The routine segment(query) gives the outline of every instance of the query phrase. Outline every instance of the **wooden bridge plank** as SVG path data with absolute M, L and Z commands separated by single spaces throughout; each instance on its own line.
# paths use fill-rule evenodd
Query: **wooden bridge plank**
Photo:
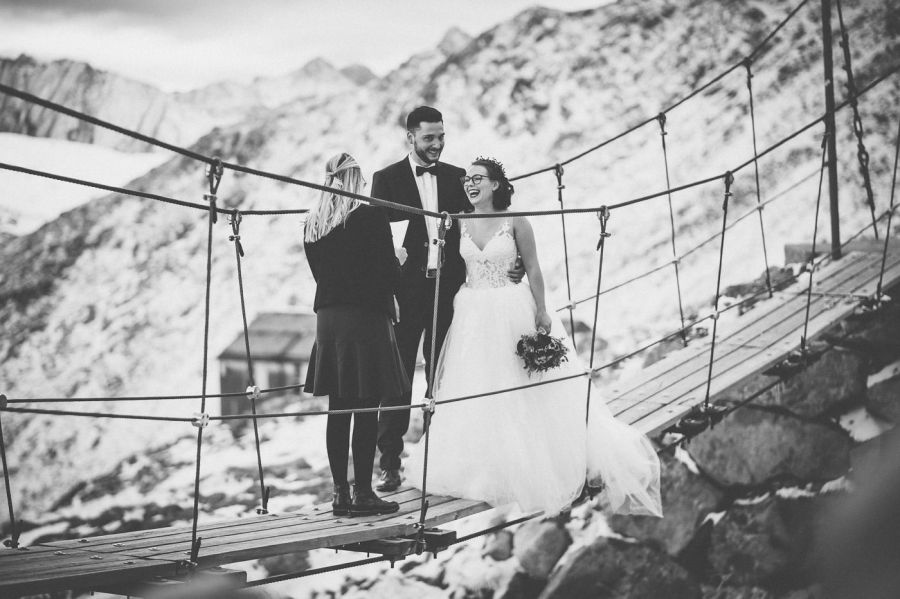
M 377 528 L 383 521 L 388 520 L 394 515 L 359 517 L 296 523 L 279 529 L 268 531 L 264 538 L 266 544 L 274 547 L 283 544 L 294 544 L 302 539 L 317 539 L 325 543 L 310 548 L 327 547 L 345 543 L 329 541 L 336 535 L 343 535 L 349 529 Z M 228 553 L 232 547 L 259 544 L 261 537 L 258 531 L 248 531 L 240 533 L 208 538 L 204 537 L 201 547 L 201 556 L 208 556 L 213 553 Z M 180 543 L 173 543 L 154 551 L 142 549 L 130 553 L 141 557 L 167 559 L 183 559 L 183 557 L 175 558 L 189 548 L 189 537 Z M 443 502 L 451 500 L 448 498 L 435 497 L 431 501 Z
M 0 596 L 9 597 L 38 592 L 42 593 L 75 589 L 87 589 L 104 584 L 115 584 L 128 581 L 156 576 L 174 576 L 176 572 L 175 564 L 161 561 L 145 560 L 137 560 L 125 557 L 113 557 L 99 561 L 90 560 L 80 563 L 73 563 L 59 568 L 51 562 L 45 562 L 42 568 L 23 570 L 3 568 L 3 577 L 0 581 Z
M 181 526 L 142 531 L 131 534 L 123 533 L 78 539 L 47 542 L 45 545 L 61 549 L 81 549 L 102 552 L 117 553 L 152 547 L 161 547 L 173 542 L 182 542 L 186 536 L 190 540 L 192 528 L 188 526 Z M 247 518 L 234 519 L 198 526 L 198 535 L 205 539 L 227 534 L 235 534 L 248 531 L 265 531 L 299 523 L 333 519 L 329 504 L 321 504 L 313 509 L 303 512 L 274 515 L 254 516 Z M 393 493 L 382 496 L 403 503 L 409 501 L 419 501 L 420 491 L 409 488 L 404 488 Z
M 799 295 L 788 295 L 788 301 L 779 302 L 776 308 L 763 313 L 752 320 L 730 323 L 731 328 L 742 323 L 745 338 L 764 338 L 767 352 L 785 354 L 796 346 L 778 345 L 785 343 L 785 329 L 799 335 L 805 315 L 806 297 Z M 708 369 L 708 357 L 692 353 L 688 358 L 665 372 L 665 378 L 657 378 L 662 384 L 658 383 L 653 391 L 643 390 L 640 384 L 633 386 L 631 391 L 618 395 L 614 413 L 621 418 L 628 418 L 626 413 L 636 404 L 646 402 L 660 406 L 674 401 L 672 385 Z M 845 284 L 849 278 L 855 279 L 857 283 L 865 282 L 868 277 L 874 276 L 880 266 L 871 262 L 863 267 L 862 271 L 839 277 L 835 280 Z M 816 315 L 830 304 L 828 299 L 820 296 L 812 298 L 811 315 Z M 723 351 L 717 352 L 716 363 L 725 360 L 736 348 L 726 345 Z M 664 386 L 670 400 L 664 402 L 654 398 L 658 392 Z M 726 328 L 723 334 L 726 339 L 732 335 Z M 705 381 L 706 372 L 702 373 Z
M 802 300 L 802 316 L 793 328 L 785 331 L 784 327 L 766 329 L 767 345 L 772 349 L 766 350 L 759 348 L 759 354 L 746 356 L 744 361 L 728 352 L 725 356 L 717 356 L 713 369 L 714 375 L 711 387 L 711 398 L 726 392 L 742 380 L 768 368 L 782 359 L 784 355 L 799 347 L 799 334 L 805 314 L 805 295 L 796 295 L 789 303 Z M 687 389 L 676 385 L 690 379 L 686 377 L 675 383 L 672 391 L 685 399 L 674 400 L 663 407 L 657 402 L 649 403 L 642 408 L 639 397 L 630 410 L 624 410 L 619 416 L 648 434 L 653 434 L 673 423 L 688 412 L 692 406 L 700 403 L 705 395 L 705 374 L 702 382 Z M 821 296 L 814 301 L 809 328 L 809 337 L 812 338 L 849 314 L 855 309 L 855 303 L 848 303 Z M 849 291 L 862 295 L 874 293 L 880 266 L 880 257 L 853 275 L 853 280 L 842 282 Z M 894 262 L 886 270 L 885 281 L 891 282 L 900 279 L 900 254 L 896 253 L 888 259 Z M 703 366 L 708 370 L 708 362 Z M 718 372 L 725 367 L 725 372 Z
M 693 374 L 692 364 L 698 357 L 705 358 L 709 353 L 710 338 L 704 338 L 700 344 L 695 343 L 687 348 L 673 352 L 663 359 L 644 370 L 641 375 L 623 383 L 618 388 L 613 390 L 615 394 L 610 402 L 612 409 L 626 401 L 629 396 L 637 396 L 664 405 L 670 402 L 650 399 L 661 389 L 667 388 L 672 378 L 686 367 Z M 856 253 L 837 263 L 835 267 L 821 273 L 820 279 L 824 281 L 837 279 L 842 282 L 855 274 L 853 267 L 858 267 L 860 262 L 869 262 L 866 255 Z M 767 321 L 776 317 L 786 310 L 791 310 L 792 306 L 779 302 L 764 301 L 758 303 L 753 311 L 747 313 L 753 320 L 749 321 L 764 329 Z M 733 335 L 741 335 L 744 343 L 754 340 L 759 334 L 759 329 L 755 332 L 745 329 L 727 330 L 728 324 L 723 320 L 719 325 L 725 325 L 717 336 L 717 345 L 724 340 L 727 346 Z M 805 297 L 802 304 L 805 308 Z

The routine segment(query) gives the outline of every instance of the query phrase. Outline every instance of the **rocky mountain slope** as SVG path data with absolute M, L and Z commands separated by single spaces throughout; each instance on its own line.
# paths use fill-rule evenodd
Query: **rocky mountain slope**
M 514 175 L 560 161 L 654 114 L 742 57 L 792 8 L 791 2 L 624 0 L 599 8 L 570 14 L 536 7 L 477 36 L 413 58 L 381 80 L 302 95 L 268 110 L 252 103 L 238 122 L 207 131 L 192 146 L 198 151 L 283 174 L 319 181 L 324 160 L 339 150 L 354 152 L 367 172 L 402 156 L 405 149 L 401 121 L 409 107 L 428 101 L 443 110 L 449 134 L 445 160 L 462 165 L 476 154 L 497 155 Z M 93 201 L 0 248 L 0 378 L 7 396 L 24 398 L 199 393 L 201 371 L 206 224 L 204 213 L 115 195 Z M 24 518 L 37 518 L 82 480 L 114 470 L 125 455 L 148 453 L 194 431 L 189 425 L 10 415 L 3 420 L 13 466 L 13 493 Z M 673 186 L 726 171 L 752 155 L 744 73 L 738 69 L 698 98 L 668 113 L 667 142 Z M 776 37 L 773 47 L 754 63 L 756 114 L 761 149 L 821 114 L 821 52 L 817 8 L 808 7 Z M 298 217 L 246 217 L 240 234 L 247 253 L 243 268 L 248 310 L 309 309 L 314 291 L 299 241 Z M 653 124 L 565 168 L 566 207 L 613 203 L 665 188 L 658 128 Z M 816 180 L 820 126 L 760 161 L 763 200 L 806 180 L 765 211 L 770 256 L 777 261 L 782 243 L 809 239 Z M 602 299 L 599 362 L 678 326 L 674 281 L 668 269 Z M 665 197 L 612 213 L 603 288 L 671 259 L 669 215 Z M 846 2 L 856 73 L 861 85 L 896 62 L 900 45 L 900 11 L 889 2 Z M 214 357 L 241 328 L 230 227 L 221 218 L 214 232 L 210 372 L 217 372 Z M 885 208 L 900 86 L 895 77 L 861 100 L 879 209 Z M 716 183 L 672 195 L 680 253 L 720 227 L 722 184 Z M 223 205 L 245 209 L 311 206 L 316 193 L 227 172 L 218 191 Z M 567 218 L 574 298 L 590 295 L 596 286 L 598 224 L 592 214 Z M 204 191 L 203 166 L 176 157 L 129 184 L 134 188 L 200 202 Z M 847 112 L 838 118 L 843 222 L 847 234 L 866 223 Z M 762 272 L 758 222 L 748 218 L 728 234 L 724 283 L 741 282 Z M 682 287 L 689 310 L 704 310 L 714 290 L 716 243 L 682 261 Z M 559 217 L 534 218 L 544 269 L 557 306 L 565 286 Z M 94 77 L 86 68 L 69 74 L 59 65 L 56 79 L 77 82 L 57 93 L 88 99 L 106 89 L 109 107 L 117 106 L 119 96 L 157 98 L 138 83 L 82 88 L 77 81 Z M 556 179 L 549 173 L 518 182 L 514 209 L 556 208 Z M 92 409 L 190 416 L 200 402 L 174 402 L 90 404 Z M 14 121 L 34 130 L 98 141 L 75 127 L 16 108 Z M 755 204 L 752 169 L 744 169 L 735 180 L 732 218 Z M 166 102 L 155 98 L 141 114 L 119 115 L 114 107 L 98 116 L 129 126 L 150 123 Z M 179 138 L 161 125 L 138 128 L 176 142 Z M 581 323 L 591 322 L 593 303 L 585 303 L 575 315 Z M 193 97 L 214 112 L 215 91 Z M 29 89 L 38 95 L 50 92 L 46 82 Z
M 260 77 L 248 84 L 221 82 L 188 92 L 166 93 L 150 85 L 92 67 L 86 63 L 66 60 L 41 63 L 25 54 L 13 59 L 0 57 L 0 82 L 35 95 L 133 130 L 177 144 L 190 144 L 213 127 L 243 120 L 255 111 L 272 108 L 303 95 L 321 97 L 340 92 L 347 92 L 370 81 L 375 76 L 364 67 L 354 66 L 341 71 L 323 59 L 314 59 L 299 69 L 280 77 Z M 148 145 L 4 95 L 0 95 L 0 131 L 98 144 L 133 151 L 149 149 Z

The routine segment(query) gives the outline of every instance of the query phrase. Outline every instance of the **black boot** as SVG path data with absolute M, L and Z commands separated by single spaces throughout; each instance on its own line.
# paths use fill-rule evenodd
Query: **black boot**
M 362 487 L 354 484 L 354 490 L 351 509 L 351 515 L 356 516 L 360 516 L 384 514 L 390 514 L 399 511 L 399 505 L 397 502 L 385 501 L 379 498 L 369 486 Z
M 345 482 L 341 484 L 335 484 L 332 505 L 332 511 L 334 516 L 349 516 L 351 505 L 351 498 L 349 484 Z

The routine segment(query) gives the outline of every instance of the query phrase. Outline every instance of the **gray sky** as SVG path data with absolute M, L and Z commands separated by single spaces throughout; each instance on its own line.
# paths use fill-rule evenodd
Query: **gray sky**
M 446 0 L 440 3 L 421 0 L 191 0 L 0 0 L 0 56 L 15 57 L 24 52 L 39 59 L 72 58 L 171 90 L 190 89 L 224 79 L 247 81 L 258 75 L 279 75 L 301 66 L 319 55 L 339 67 L 362 62 L 378 74 L 384 74 L 413 54 L 436 46 L 447 30 L 455 25 L 473 36 L 535 4 L 568 11 L 596 7 L 610 0 Z

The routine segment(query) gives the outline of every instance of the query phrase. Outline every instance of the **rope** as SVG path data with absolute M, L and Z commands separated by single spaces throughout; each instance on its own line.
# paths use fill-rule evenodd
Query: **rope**
M 596 343 L 597 325 L 599 310 L 599 299 L 602 277 L 606 239 L 612 235 L 606 231 L 610 214 L 609 210 L 605 209 L 600 210 L 599 217 L 601 225 L 601 230 L 597 247 L 600 253 L 599 260 L 597 282 L 591 339 L 591 344 L 589 364 L 589 373 L 593 374 L 593 368 L 596 349 Z M 585 419 L 586 425 L 589 421 L 591 392 L 593 385 L 592 376 L 588 376 L 586 398 Z
M 600 292 L 602 296 L 656 273 L 668 267 L 671 262 L 667 261 L 650 269 L 605 289 Z M 789 193 L 819 173 L 817 169 L 765 201 L 760 206 L 764 208 L 768 205 L 784 197 Z M 716 232 L 681 254 L 676 259 L 680 262 L 706 245 L 719 238 L 720 233 Z M 759 211 L 759 205 L 731 221 L 727 226 L 727 230 L 733 228 L 741 222 Z M 573 302 L 573 307 L 592 299 L 596 296 L 592 295 Z M 569 306 L 562 306 L 556 310 L 560 312 Z M 684 329 L 689 330 L 691 325 L 687 325 Z
M 843 68 L 847 76 L 846 86 L 853 113 L 853 128 L 857 141 L 857 156 L 859 164 L 859 172 L 863 179 L 863 186 L 866 192 L 866 201 L 870 211 L 874 236 L 878 241 L 878 232 L 876 224 L 874 197 L 870 178 L 869 165 L 870 157 L 864 143 L 864 138 L 863 126 L 858 106 L 856 88 L 852 67 L 849 37 L 843 18 L 841 0 L 836 0 L 837 11 L 841 33 L 841 40 L 839 44 L 843 51 L 844 64 Z
M 19 533 L 17 523 L 14 512 L 9 472 L 7 460 L 5 442 L 2 427 L 2 418 L 0 418 L 0 458 L 2 458 L 3 473 L 6 492 L 8 510 L 11 528 L 11 538 L 4 541 L 4 545 L 13 549 L 18 548 Z
M 250 588 L 325 573 L 333 572 L 354 567 L 389 561 L 393 564 L 394 559 L 384 556 L 377 556 L 344 563 L 307 570 L 300 572 L 281 574 L 245 583 L 238 588 Z M 542 513 L 538 512 L 485 529 L 459 538 L 448 544 L 448 547 L 472 540 L 524 522 L 539 517 Z
M 150 199 L 162 202 L 200 210 L 207 211 L 208 207 L 201 204 L 180 200 L 156 194 L 93 182 L 37 170 L 11 164 L 0 162 L 0 169 L 31 175 L 77 185 L 84 186 L 119 194 Z
M 889 239 L 890 238 L 892 217 L 895 206 L 894 201 L 897 178 L 898 166 L 898 158 L 900 158 L 900 120 L 898 120 L 898 130 L 897 139 L 895 143 L 895 155 L 892 179 L 890 201 L 888 212 L 888 218 L 885 233 L 885 237 L 883 249 L 882 261 L 876 293 L 876 299 L 882 298 L 882 288 L 887 256 Z
M 809 258 L 809 278 L 807 294 L 807 300 L 803 333 L 801 337 L 801 351 L 805 351 L 807 344 L 807 338 L 811 301 L 813 281 L 813 277 L 815 269 L 814 261 L 816 253 L 816 242 L 818 223 L 822 192 L 822 186 L 826 162 L 826 154 L 828 138 L 834 133 L 827 130 L 822 140 L 822 153 L 820 173 L 815 212 L 812 246 Z
M 179 422 L 194 422 L 194 418 L 161 416 L 155 416 L 135 414 L 106 413 L 96 412 L 85 412 L 29 408 L 15 408 L 7 407 L 0 410 L 2 412 L 52 415 L 61 416 L 91 417 L 98 418 L 126 419 L 152 421 Z
M 565 213 L 561 215 L 561 219 L 565 269 L 567 294 L 570 328 L 570 332 L 574 347 L 575 343 L 574 306 L 572 299 L 570 272 Z M 557 164 L 555 168 L 555 175 L 557 180 L 558 200 L 561 209 L 564 209 L 563 189 L 565 189 L 562 179 L 564 172 L 562 165 Z
M 197 535 L 197 530 L 199 515 L 199 488 L 201 464 L 201 455 L 203 431 L 208 421 L 208 416 L 206 412 L 206 396 L 209 342 L 210 299 L 211 291 L 213 226 L 216 221 L 216 193 L 222 174 L 222 167 L 220 163 L 214 163 L 209 165 L 207 172 L 209 191 L 205 196 L 210 206 L 208 225 L 204 322 L 202 380 L 200 421 L 197 425 L 196 466 L 195 470 L 192 527 L 192 535 L 190 561 L 192 565 L 197 563 L 201 539 Z
M 673 255 L 672 265 L 674 269 L 678 304 L 680 318 L 682 345 L 687 346 L 687 338 L 684 332 L 685 326 L 685 322 L 679 268 L 679 260 L 675 242 L 676 234 L 673 207 L 671 193 L 667 193 L 670 221 L 671 241 L 672 257 Z M 666 113 L 660 113 L 657 118 L 660 129 L 660 136 L 664 161 L 666 184 L 667 190 L 671 187 L 667 153 L 667 148 L 666 139 L 667 133 L 665 129 L 666 121 Z
M 93 397 L 57 398 L 39 398 L 29 399 L 23 398 L 9 399 L 9 404 L 18 403 L 47 403 L 70 402 L 95 402 L 118 401 L 161 401 L 180 400 L 201 399 L 202 395 L 155 395 L 157 396 Z M 302 388 L 302 384 L 293 385 L 264 389 L 260 389 L 258 393 L 267 393 Z M 211 394 L 207 394 L 206 398 L 245 397 L 247 392 L 227 392 L 229 393 Z
M 758 151 L 755 118 L 754 99 L 752 85 L 752 81 L 751 60 L 748 58 L 743 62 L 746 69 L 746 81 L 749 97 L 749 110 L 750 114 L 754 160 L 755 187 L 762 245 L 765 269 L 766 286 L 771 297 L 772 293 L 772 289 L 764 224 L 762 212 L 762 205 L 760 188 L 759 167 L 757 156 Z
M 393 561 L 389 558 L 384 556 L 377 556 L 329 566 L 312 569 L 301 572 L 287 573 L 268 577 L 263 579 L 247 582 L 238 588 L 251 588 L 279 582 L 311 576 L 319 574 L 333 572 L 354 567 L 366 565 L 386 561 Z
M 704 185 L 720 179 L 719 174 L 682 185 L 603 207 L 594 207 L 557 210 L 503 212 L 499 214 L 490 213 L 476 214 L 451 214 L 450 219 L 469 219 L 526 216 L 547 216 L 551 215 L 597 213 L 602 209 L 615 210 L 654 199 L 672 193 Z M 208 210 L 206 206 L 153 194 L 76 179 L 0 162 L 0 169 L 10 170 L 96 188 L 137 197 L 142 197 L 198 209 Z M 241 167 L 242 172 L 264 176 L 284 182 L 330 191 L 340 195 L 353 198 L 371 204 L 420 215 L 442 218 L 440 213 L 425 210 L 362 195 L 309 183 L 287 177 Z M 814 120 L 783 138 L 735 168 L 731 169 L 731 173 L 736 173 L 795 138 L 825 119 L 827 114 Z M 859 91 L 856 97 L 860 97 L 900 70 L 900 63 L 888 69 Z M 292 210 L 243 210 L 242 215 L 278 215 L 306 213 L 306 208 Z M 849 99 L 835 106 L 835 112 L 849 105 Z M 229 210 L 215 208 L 218 213 L 231 214 Z M 222 163 L 223 168 L 231 168 L 235 166 L 228 163 Z
M 708 410 L 709 406 L 710 392 L 715 351 L 717 327 L 719 316 L 718 304 L 720 296 L 721 284 L 721 279 L 724 251 L 724 245 L 727 221 L 727 215 L 729 199 L 732 195 L 731 189 L 734 179 L 733 174 L 729 171 L 724 176 L 725 191 L 724 193 L 722 226 L 716 288 L 714 300 L 714 307 L 713 328 L 711 342 L 709 363 L 705 396 L 703 404 L 704 410 Z
M 747 397 L 742 399 L 720 412 L 715 413 L 718 419 L 722 419 L 739 409 L 744 407 L 754 400 L 782 383 L 781 378 L 776 379 L 757 390 Z M 659 455 L 672 448 L 681 445 L 683 446 L 689 439 L 689 435 L 682 434 L 682 438 L 665 445 L 661 445 L 655 452 Z
M 261 508 L 257 510 L 259 514 L 268 514 L 267 507 L 269 492 L 264 482 L 264 473 L 262 463 L 258 422 L 256 417 L 257 411 L 256 401 L 259 395 L 259 389 L 256 384 L 249 338 L 249 329 L 245 303 L 245 299 L 242 272 L 242 259 L 245 255 L 241 241 L 240 228 L 242 217 L 237 209 L 228 219 L 233 232 L 228 239 L 234 243 L 237 273 L 246 357 L 248 371 L 249 387 L 246 393 L 250 400 L 255 443 L 261 498 Z
M 557 164 L 565 166 L 634 132 L 653 122 L 657 117 L 650 117 L 607 139 Z M 743 63 L 739 62 L 734 64 L 700 87 L 694 90 L 687 95 L 661 111 L 661 113 L 670 112 L 682 104 L 692 99 L 720 81 Z M 776 34 L 784 27 L 809 0 L 802 0 L 751 52 L 750 57 L 754 57 L 762 51 Z M 542 168 L 510 178 L 510 181 L 515 181 L 553 170 L 555 169 L 555 165 Z
M 420 503 L 420 517 L 417 527 L 416 549 L 417 555 L 421 553 L 426 545 L 424 537 L 426 516 L 429 505 L 426 495 L 431 420 L 435 410 L 434 390 L 436 382 L 435 377 L 437 357 L 438 316 L 441 275 L 444 257 L 445 235 L 452 225 L 452 221 L 448 212 L 443 212 L 438 228 L 438 239 L 433 242 L 436 247 L 437 255 L 437 267 L 435 273 L 431 341 L 429 367 L 429 376 L 426 397 L 429 401 L 424 409 L 423 417 L 424 433 L 424 451 L 422 481 Z
M 809 0 L 802 0 L 777 26 L 774 30 L 767 35 L 749 54 L 748 57 L 751 60 L 755 60 L 767 46 L 769 42 L 796 14 L 807 2 Z

